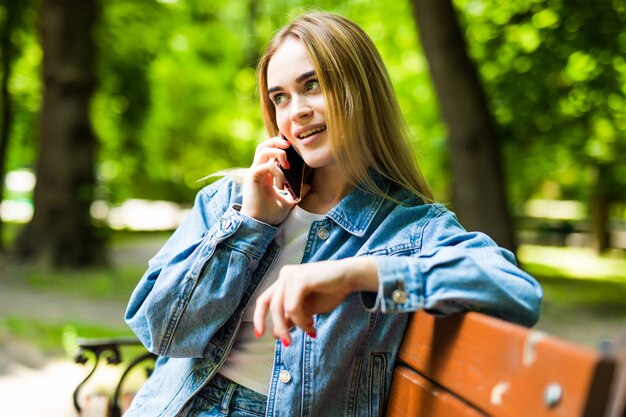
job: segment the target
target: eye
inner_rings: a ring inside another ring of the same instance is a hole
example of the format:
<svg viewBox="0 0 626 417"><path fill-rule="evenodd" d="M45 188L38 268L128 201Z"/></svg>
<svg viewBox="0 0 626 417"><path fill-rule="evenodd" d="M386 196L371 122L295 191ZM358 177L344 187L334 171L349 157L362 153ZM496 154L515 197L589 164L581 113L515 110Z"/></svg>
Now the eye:
<svg viewBox="0 0 626 417"><path fill-rule="evenodd" d="M311 79L306 82L304 88L305 86L305 91L310 92L312 91L315 92L320 90L320 84L318 80L316 79Z"/></svg>
<svg viewBox="0 0 626 417"><path fill-rule="evenodd" d="M283 104L287 98L286 94L280 93L275 95L274 95L270 98L274 103L276 106Z"/></svg>

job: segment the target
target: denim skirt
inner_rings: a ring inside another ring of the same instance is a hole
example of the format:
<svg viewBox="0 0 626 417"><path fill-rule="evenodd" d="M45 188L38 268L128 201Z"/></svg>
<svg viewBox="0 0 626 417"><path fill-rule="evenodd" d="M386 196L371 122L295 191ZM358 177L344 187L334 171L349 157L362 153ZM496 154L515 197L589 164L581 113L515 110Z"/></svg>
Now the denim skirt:
<svg viewBox="0 0 626 417"><path fill-rule="evenodd" d="M257 392L237 384L222 376L217 373L205 387L195 395L188 405L187 413L182 413L189 417L260 417L265 416L267 397Z"/></svg>

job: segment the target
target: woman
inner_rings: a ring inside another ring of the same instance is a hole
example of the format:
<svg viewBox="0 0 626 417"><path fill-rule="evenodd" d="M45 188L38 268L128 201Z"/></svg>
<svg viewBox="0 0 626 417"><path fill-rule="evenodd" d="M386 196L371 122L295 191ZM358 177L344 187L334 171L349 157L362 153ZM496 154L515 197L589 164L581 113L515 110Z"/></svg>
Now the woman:
<svg viewBox="0 0 626 417"><path fill-rule="evenodd" d="M125 318L148 349L160 355L154 372L135 398L127 416L355 416L383 415L395 358L410 315L402 313L423 309L440 316L473 309L529 326L537 322L542 293L536 281L516 267L513 256L482 233L464 231L452 213L432 202L433 198L408 145L409 134L381 58L368 36L356 24L333 14L309 13L296 19L276 34L261 58L258 71L262 109L269 138L259 145L241 184L226 177L199 192L193 210L162 249L149 263L149 268L132 295ZM279 191L284 185L283 169L289 168L285 150L293 146L313 172L299 203Z"/></svg>

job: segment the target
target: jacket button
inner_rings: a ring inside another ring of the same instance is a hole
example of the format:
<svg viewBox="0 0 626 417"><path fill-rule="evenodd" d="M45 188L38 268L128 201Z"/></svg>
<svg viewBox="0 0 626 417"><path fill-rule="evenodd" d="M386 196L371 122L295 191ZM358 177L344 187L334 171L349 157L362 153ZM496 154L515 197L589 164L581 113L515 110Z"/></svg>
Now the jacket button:
<svg viewBox="0 0 626 417"><path fill-rule="evenodd" d="M324 240L328 239L329 235L329 231L325 228L320 228L317 232L317 237L322 240Z"/></svg>
<svg viewBox="0 0 626 417"><path fill-rule="evenodd" d="M408 296L406 292L401 289L397 289L392 292L392 293L391 297L395 304L402 304L407 300Z"/></svg>
<svg viewBox="0 0 626 417"><path fill-rule="evenodd" d="M286 383L288 383L291 379L291 377L290 373L286 370L281 370L279 374L279 378L281 382Z"/></svg>
<svg viewBox="0 0 626 417"><path fill-rule="evenodd" d="M229 219L222 219L221 222L221 228L224 230L229 228L231 224L231 220Z"/></svg>

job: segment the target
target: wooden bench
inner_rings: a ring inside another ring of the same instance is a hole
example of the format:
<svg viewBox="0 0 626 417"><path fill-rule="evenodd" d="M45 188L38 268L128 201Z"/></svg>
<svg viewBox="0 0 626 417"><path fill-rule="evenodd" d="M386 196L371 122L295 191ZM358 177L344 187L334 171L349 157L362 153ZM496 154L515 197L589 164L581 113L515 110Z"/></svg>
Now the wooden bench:
<svg viewBox="0 0 626 417"><path fill-rule="evenodd" d="M418 311L413 316L399 353L386 412L388 417L626 417L626 375L625 358L626 334L599 351L577 346L542 333L474 312L440 318ZM99 351L97 358L108 350L116 350L114 343L103 341L82 343L81 349L83 361L87 352ZM124 407L120 403L121 381L108 405L108 417L119 417ZM132 367L154 356L146 354L131 362ZM75 392L75 405L79 411L80 385ZM117 355L113 355L114 363L121 359L118 351ZM123 374L122 379L128 374L128 368ZM93 410L93 405L85 408Z"/></svg>
<svg viewBox="0 0 626 417"><path fill-rule="evenodd" d="M624 386L617 392L613 376L623 373L623 363L616 355L580 347L542 333L474 312L439 319L423 312L414 313L400 350L387 407L386 417L557 417L609 417L606 411L611 411L610 417L624 417ZM612 346L615 352L620 343L616 342Z"/></svg>

